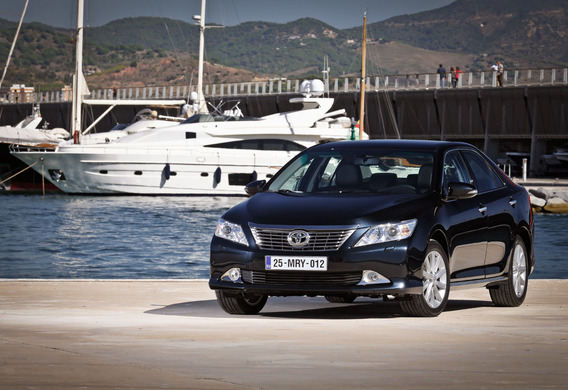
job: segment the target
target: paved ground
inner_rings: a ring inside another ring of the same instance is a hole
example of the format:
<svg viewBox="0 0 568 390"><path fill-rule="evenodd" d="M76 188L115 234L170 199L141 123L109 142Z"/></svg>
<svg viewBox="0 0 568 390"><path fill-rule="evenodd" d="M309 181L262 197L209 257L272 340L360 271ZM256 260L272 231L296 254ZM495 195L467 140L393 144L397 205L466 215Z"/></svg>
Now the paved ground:
<svg viewBox="0 0 568 390"><path fill-rule="evenodd" d="M440 317L427 319L403 317L397 303L363 300L350 304L330 304L322 298L272 298L258 316L229 316L219 308L205 281L22 281L0 280L0 389L7 389L308 389L388 389L393 388L434 389L543 389L568 388L568 280L531 280L527 300L520 308L498 308L493 306L485 289L452 292L446 311Z"/></svg>

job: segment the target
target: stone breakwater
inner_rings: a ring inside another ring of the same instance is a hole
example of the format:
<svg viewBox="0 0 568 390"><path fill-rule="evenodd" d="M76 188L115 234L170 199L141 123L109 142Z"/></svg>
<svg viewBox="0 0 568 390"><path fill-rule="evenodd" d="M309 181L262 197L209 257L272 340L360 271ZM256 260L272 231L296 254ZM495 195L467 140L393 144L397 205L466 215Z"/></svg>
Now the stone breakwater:
<svg viewBox="0 0 568 390"><path fill-rule="evenodd" d="M555 213L568 214L568 179L531 179L529 182L523 182L515 181L526 188L529 193L533 212L540 213Z"/></svg>
<svg viewBox="0 0 568 390"><path fill-rule="evenodd" d="M559 192L548 190L541 187L535 189L528 189L533 212L558 213L568 214L568 192L564 191Z"/></svg>

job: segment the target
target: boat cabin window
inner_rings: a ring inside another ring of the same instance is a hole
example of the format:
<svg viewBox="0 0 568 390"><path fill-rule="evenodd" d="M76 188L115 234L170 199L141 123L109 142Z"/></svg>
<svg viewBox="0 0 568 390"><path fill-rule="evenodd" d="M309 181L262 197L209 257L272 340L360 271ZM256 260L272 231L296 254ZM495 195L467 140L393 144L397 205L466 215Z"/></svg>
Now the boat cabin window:
<svg viewBox="0 0 568 390"><path fill-rule="evenodd" d="M304 146L292 141L275 139L249 139L245 140L235 141L216 144L206 145L206 147L218 148L233 149L258 150L285 151L301 151L305 149Z"/></svg>
<svg viewBox="0 0 568 390"><path fill-rule="evenodd" d="M195 114L182 122L182 124L194 123L215 122L235 121L237 120L241 121L245 120L250 121L254 120L258 120L258 118L248 117L240 117L224 115L216 114L217 115L205 114Z"/></svg>
<svg viewBox="0 0 568 390"><path fill-rule="evenodd" d="M254 173L232 173L228 175L229 185L239 186L243 186L255 180L255 176L256 177Z"/></svg>

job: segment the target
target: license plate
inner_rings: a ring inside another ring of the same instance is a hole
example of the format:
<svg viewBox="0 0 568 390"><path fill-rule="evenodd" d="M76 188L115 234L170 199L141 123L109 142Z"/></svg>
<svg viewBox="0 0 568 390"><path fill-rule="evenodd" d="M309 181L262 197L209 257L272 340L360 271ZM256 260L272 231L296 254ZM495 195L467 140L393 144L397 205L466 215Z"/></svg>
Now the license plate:
<svg viewBox="0 0 568 390"><path fill-rule="evenodd" d="M290 270L313 271L327 271L327 256L312 256L308 257L302 256L265 256L265 270Z"/></svg>

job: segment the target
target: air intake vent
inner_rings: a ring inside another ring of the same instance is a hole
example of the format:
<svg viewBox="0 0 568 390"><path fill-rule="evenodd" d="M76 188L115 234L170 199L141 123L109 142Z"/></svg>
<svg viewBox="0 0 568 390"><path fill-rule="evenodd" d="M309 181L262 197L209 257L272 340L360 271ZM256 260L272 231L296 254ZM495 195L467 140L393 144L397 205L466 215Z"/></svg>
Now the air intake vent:
<svg viewBox="0 0 568 390"><path fill-rule="evenodd" d="M322 285L348 286L357 285L361 280L362 272L338 273L328 273L285 271L260 271L242 270L242 277L245 283L258 284L285 285L324 286Z"/></svg>

